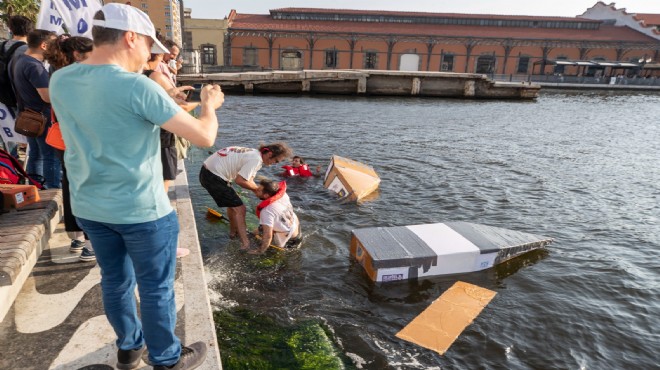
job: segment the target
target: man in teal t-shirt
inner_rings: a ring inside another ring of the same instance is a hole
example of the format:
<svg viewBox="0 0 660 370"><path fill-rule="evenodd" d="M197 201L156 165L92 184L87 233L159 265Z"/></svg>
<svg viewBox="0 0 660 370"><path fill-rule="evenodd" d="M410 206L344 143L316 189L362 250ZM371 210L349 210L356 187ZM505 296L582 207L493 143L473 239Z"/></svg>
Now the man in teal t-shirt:
<svg viewBox="0 0 660 370"><path fill-rule="evenodd" d="M219 86L207 86L202 90L200 119L196 119L178 107L174 100L154 82L138 73L151 54L169 52L157 39L153 25L146 14L131 6L113 3L106 5L95 15L93 25L94 51L86 61L63 68L54 73L50 86L51 102L59 120L66 147L65 158L70 185L72 210L79 223L91 238L101 270L104 308L108 319L118 337L118 369L132 369L137 367L146 344L149 349L149 359L155 369L191 369L203 363L206 353L206 345L200 341L183 348L175 333L176 309L173 290L178 232L178 221L163 187L160 154L159 131L161 127L200 146L213 146L219 125L215 113L225 100ZM142 321L138 318L134 293L136 282L139 288ZM178 88L173 90L172 96L180 93Z"/></svg>

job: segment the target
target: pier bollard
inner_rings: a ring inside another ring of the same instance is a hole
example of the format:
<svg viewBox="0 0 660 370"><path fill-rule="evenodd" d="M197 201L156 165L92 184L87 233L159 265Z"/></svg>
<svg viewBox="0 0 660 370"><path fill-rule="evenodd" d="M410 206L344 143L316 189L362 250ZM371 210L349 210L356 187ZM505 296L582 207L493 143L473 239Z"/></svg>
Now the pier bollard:
<svg viewBox="0 0 660 370"><path fill-rule="evenodd" d="M365 76L358 78L357 90L357 94L365 94L367 91L367 77Z"/></svg>
<svg viewBox="0 0 660 370"><path fill-rule="evenodd" d="M464 89L464 96L467 97L474 97L475 95L475 81L473 80L468 80L465 82Z"/></svg>
<svg viewBox="0 0 660 370"><path fill-rule="evenodd" d="M252 94L254 90L254 84L252 83L244 83L244 87L245 93L249 93Z"/></svg>
<svg viewBox="0 0 660 370"><path fill-rule="evenodd" d="M414 77L412 80L411 94L412 96L416 96L420 94L421 88L421 79L418 77Z"/></svg>

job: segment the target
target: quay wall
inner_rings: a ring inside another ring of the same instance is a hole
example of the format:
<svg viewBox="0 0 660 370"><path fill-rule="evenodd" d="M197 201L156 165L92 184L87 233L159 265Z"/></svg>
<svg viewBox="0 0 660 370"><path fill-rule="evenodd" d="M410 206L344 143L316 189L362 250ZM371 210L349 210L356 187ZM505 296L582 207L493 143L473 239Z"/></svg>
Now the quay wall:
<svg viewBox="0 0 660 370"><path fill-rule="evenodd" d="M438 72L418 72L367 70L304 70L300 71L281 71L207 74L188 74L178 76L179 82L184 85L200 83L214 83L220 85L227 94L318 94L396 96L444 97L479 99L533 99L539 96L540 85L527 82L506 82L494 81L481 74Z"/></svg>

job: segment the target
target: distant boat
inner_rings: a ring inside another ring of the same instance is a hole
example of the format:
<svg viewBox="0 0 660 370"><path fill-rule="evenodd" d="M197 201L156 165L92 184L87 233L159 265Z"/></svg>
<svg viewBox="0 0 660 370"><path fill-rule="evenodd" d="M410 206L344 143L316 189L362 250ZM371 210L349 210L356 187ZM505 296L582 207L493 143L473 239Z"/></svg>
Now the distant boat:
<svg viewBox="0 0 660 370"><path fill-rule="evenodd" d="M351 254L364 268L371 279L378 282L402 280L420 277L466 273L487 269L530 251L545 247L552 242L551 238L538 235L489 226L464 222L450 222L407 226L363 228L352 231Z"/></svg>
<svg viewBox="0 0 660 370"><path fill-rule="evenodd" d="M335 155L333 155L325 175L324 182L324 187L340 195L340 197L349 199L353 201L358 201L373 192L378 188L380 182L380 178L372 167L362 163L346 158Z"/></svg>

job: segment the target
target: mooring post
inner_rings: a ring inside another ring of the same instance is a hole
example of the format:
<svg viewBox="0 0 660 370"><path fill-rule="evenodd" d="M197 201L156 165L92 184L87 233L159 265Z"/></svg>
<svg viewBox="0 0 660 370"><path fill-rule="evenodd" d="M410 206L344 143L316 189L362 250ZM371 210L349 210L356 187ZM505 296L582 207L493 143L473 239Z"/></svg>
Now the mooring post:
<svg viewBox="0 0 660 370"><path fill-rule="evenodd" d="M419 95L419 94L421 90L421 79L418 77L414 77L412 80L411 95L414 96Z"/></svg>
<svg viewBox="0 0 660 370"><path fill-rule="evenodd" d="M244 83L244 85L245 93L249 93L252 94L254 90L254 84L252 83Z"/></svg>
<svg viewBox="0 0 660 370"><path fill-rule="evenodd" d="M475 81L473 80L468 80L465 82L464 89L464 96L467 97L474 97L475 95Z"/></svg>
<svg viewBox="0 0 660 370"><path fill-rule="evenodd" d="M367 91L367 78L366 76L362 76L358 78L357 90L357 94L365 94Z"/></svg>

